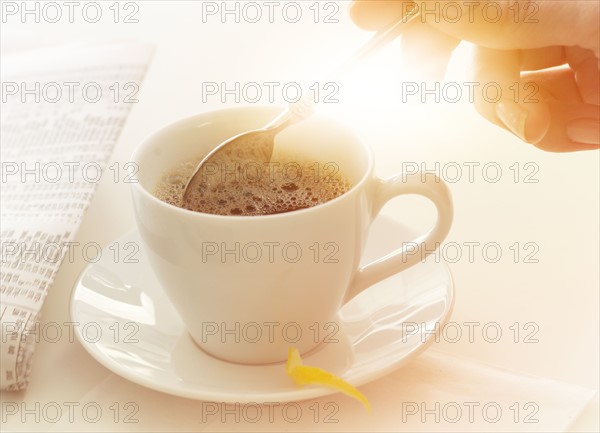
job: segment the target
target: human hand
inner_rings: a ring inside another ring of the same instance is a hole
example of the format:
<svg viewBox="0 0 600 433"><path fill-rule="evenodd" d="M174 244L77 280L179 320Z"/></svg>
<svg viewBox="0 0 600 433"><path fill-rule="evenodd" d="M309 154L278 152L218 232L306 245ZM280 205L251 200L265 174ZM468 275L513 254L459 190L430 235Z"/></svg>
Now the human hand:
<svg viewBox="0 0 600 433"><path fill-rule="evenodd" d="M559 152L599 149L600 142L600 2L583 0L560 1L554 0L453 0L410 1L396 0L353 0L351 15L356 24L367 30L377 30L405 15L415 3L422 13L402 35L402 46L407 58L445 67L451 52L462 39L475 44L475 80L479 83L499 83L505 96L497 102L491 102L482 96L481 92L475 92L475 109L488 120L512 132L523 140L545 150ZM535 90L534 94L523 89ZM513 92L517 87L521 92Z"/></svg>

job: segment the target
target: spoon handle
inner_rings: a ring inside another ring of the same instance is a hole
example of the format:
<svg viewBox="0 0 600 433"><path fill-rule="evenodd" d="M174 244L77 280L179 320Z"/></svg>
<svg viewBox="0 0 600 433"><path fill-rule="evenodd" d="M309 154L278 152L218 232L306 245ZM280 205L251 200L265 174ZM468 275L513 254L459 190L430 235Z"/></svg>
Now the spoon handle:
<svg viewBox="0 0 600 433"><path fill-rule="evenodd" d="M311 116L315 109L315 104L311 97L305 95L295 102L290 102L284 111L264 127L265 130L280 130L292 124L305 119Z"/></svg>
<svg viewBox="0 0 600 433"><path fill-rule="evenodd" d="M352 69L355 65L371 56L397 37L420 15L420 10L416 6L405 15L387 27L378 31L362 46L349 58L345 60L342 64L337 67L332 76L335 77L342 77Z"/></svg>
<svg viewBox="0 0 600 433"><path fill-rule="evenodd" d="M355 65L371 56L397 37L421 14L416 6L404 16L387 27L378 31L362 46L349 58L336 68L331 76L338 78L342 77L352 69ZM263 128L266 130L280 130L298 121L303 120L313 114L316 103L308 95L304 95L299 101L290 103L284 111L272 121Z"/></svg>

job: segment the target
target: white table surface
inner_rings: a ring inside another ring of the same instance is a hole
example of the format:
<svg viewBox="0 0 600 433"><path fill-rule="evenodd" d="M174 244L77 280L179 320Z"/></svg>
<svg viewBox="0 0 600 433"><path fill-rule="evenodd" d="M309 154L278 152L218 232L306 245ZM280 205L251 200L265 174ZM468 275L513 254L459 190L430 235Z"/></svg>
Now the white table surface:
<svg viewBox="0 0 600 433"><path fill-rule="evenodd" d="M598 390L599 298L599 153L547 154L519 141L510 134L484 122L468 104L401 104L397 91L400 71L397 41L342 85L338 104L327 106L329 112L345 116L375 150L377 174L389 177L408 163L426 163L428 169L460 165L464 170L462 179L450 185L455 205L455 221L447 241L462 245L462 257L450 265L456 284L456 302L452 318L466 332L465 322L496 323L506 335L512 335L512 324L535 323L537 343L527 344L507 337L494 344L475 334L474 341L440 341L436 349L525 374L550 378ZM337 24L313 23L310 16L293 25L275 16L275 23L220 23L216 18L202 24L200 2L139 2L138 24L112 23L108 19L94 25L77 18L74 23L8 23L2 26L3 47L28 46L90 40L129 39L154 43L157 49L138 98L110 160L124 164L137 144L160 126L192 114L235 104L222 104L216 97L202 103L202 82L233 82L299 81L311 77L312 65L329 65L348 54L369 35L353 27L347 16L348 2L340 2ZM36 351L30 385L26 392L1 394L2 401L30 402L75 401L107 380L123 381L92 359L79 343L62 339L57 342L41 341ZM107 244L134 226L129 187L103 177L75 241ZM74 282L86 265L81 257L63 264L43 308L43 323L69 321L68 302ZM419 200L395 200L382 211L389 216L403 214L403 222L423 230L434 219L429 205ZM572 427L573 431L598 431L598 401L596 396ZM503 256L496 264L485 259L479 248L470 262L466 245L471 242L500 244ZM535 242L537 263L525 263L522 255L516 264L510 246L517 243ZM513 163L537 167L537 183L515 182ZM16 416L3 423L3 431L48 430L44 423L23 423ZM497 184L485 180L480 169L486 163L498 164L504 172ZM141 420L141 424L116 424L115 430L153 430ZM470 183L465 163L480 162ZM71 427L92 431L95 425L83 422ZM153 392L153 398L168 402L169 397ZM311 13L308 2L301 2L304 14ZM469 68L457 66L453 70L458 74ZM457 82L467 81L467 77L458 75ZM114 397L105 392L105 402Z"/></svg>

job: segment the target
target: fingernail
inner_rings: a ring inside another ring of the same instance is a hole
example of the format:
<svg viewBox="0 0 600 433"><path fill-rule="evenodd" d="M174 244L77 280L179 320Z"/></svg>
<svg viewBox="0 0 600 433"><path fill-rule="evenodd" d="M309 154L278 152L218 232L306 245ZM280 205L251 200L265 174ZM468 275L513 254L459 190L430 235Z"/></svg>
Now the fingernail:
<svg viewBox="0 0 600 433"><path fill-rule="evenodd" d="M549 112L545 104L529 104L526 109L523 105L508 99L501 99L496 105L496 114L506 127L523 141L531 144L535 144L541 141L547 133L550 123Z"/></svg>
<svg viewBox="0 0 600 433"><path fill-rule="evenodd" d="M525 127L528 114L526 110L518 104L513 101L501 99L496 105L496 113L498 117L508 129L524 141L527 141L525 135Z"/></svg>
<svg viewBox="0 0 600 433"><path fill-rule="evenodd" d="M567 127L567 135L570 140L574 142L596 145L600 145L600 120L590 119L579 119L569 123Z"/></svg>

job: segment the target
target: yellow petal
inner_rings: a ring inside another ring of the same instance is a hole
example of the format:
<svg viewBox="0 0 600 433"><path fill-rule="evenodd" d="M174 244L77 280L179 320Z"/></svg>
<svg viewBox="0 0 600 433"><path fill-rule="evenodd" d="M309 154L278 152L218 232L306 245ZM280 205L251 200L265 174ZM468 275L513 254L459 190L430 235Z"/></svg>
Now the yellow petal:
<svg viewBox="0 0 600 433"><path fill-rule="evenodd" d="M287 374L291 376L291 372L294 367L298 366L302 366L302 361L299 352L296 348L292 347L290 347L288 351L288 358L286 364L286 370Z"/></svg>
<svg viewBox="0 0 600 433"><path fill-rule="evenodd" d="M362 402L368 411L371 412L371 407L367 398L353 386L342 379L320 368L309 366L304 366L297 348L290 348L288 352L288 358L286 364L286 372L294 381L298 386L310 384L317 384L335 389Z"/></svg>

